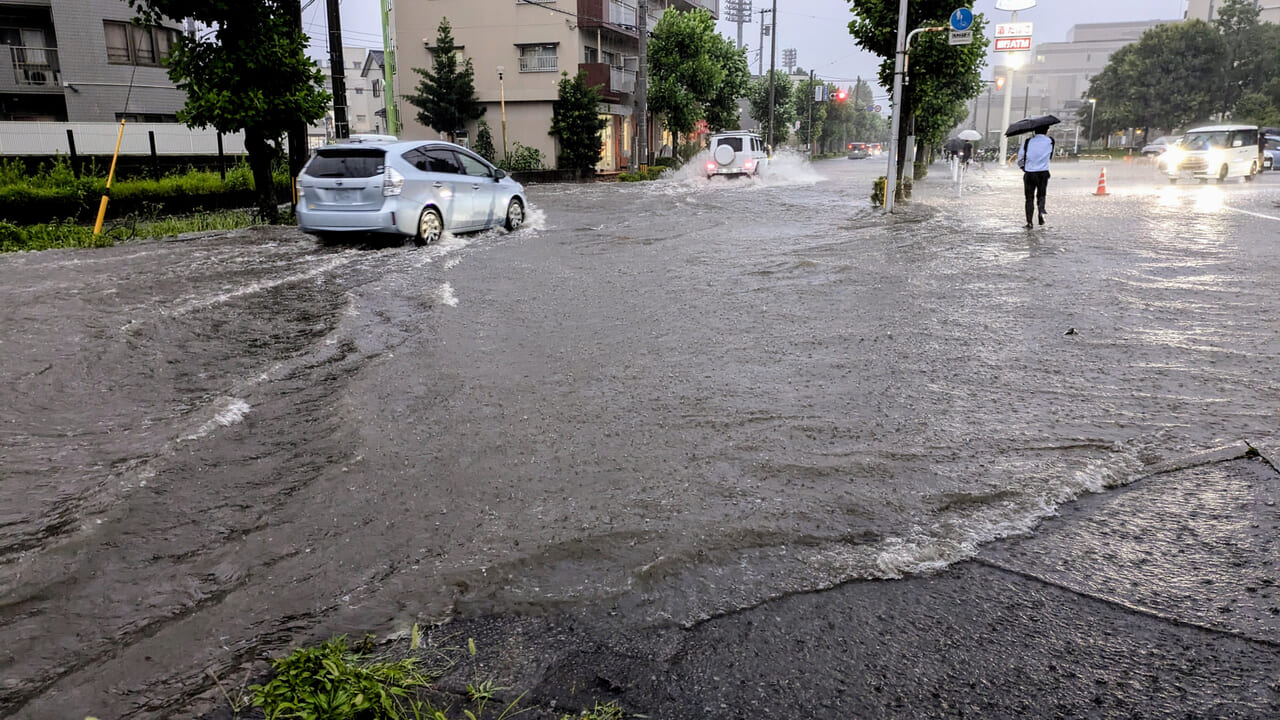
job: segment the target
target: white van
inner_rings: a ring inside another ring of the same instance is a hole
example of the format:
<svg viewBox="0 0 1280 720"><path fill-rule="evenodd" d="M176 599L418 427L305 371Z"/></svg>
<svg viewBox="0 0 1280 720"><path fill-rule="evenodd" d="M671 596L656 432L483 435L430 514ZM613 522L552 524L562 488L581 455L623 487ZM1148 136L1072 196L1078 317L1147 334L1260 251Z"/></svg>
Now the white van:
<svg viewBox="0 0 1280 720"><path fill-rule="evenodd" d="M749 131L725 131L711 136L709 142L710 158L706 164L705 170L708 178L718 175L732 176L743 175L757 175L766 171L769 161L769 157L765 143L759 134Z"/></svg>
<svg viewBox="0 0 1280 720"><path fill-rule="evenodd" d="M1258 127L1251 125L1216 125L1189 129L1176 145L1168 149L1161 158L1160 167L1173 184L1181 177L1194 177L1203 183L1214 177L1221 183L1231 177L1242 177L1249 182L1261 171L1258 144Z"/></svg>

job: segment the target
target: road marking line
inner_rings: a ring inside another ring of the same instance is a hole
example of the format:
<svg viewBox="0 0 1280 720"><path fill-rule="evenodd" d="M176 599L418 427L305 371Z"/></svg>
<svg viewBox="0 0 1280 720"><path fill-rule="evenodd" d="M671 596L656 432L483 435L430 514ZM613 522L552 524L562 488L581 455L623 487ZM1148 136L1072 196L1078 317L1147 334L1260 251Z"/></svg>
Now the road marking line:
<svg viewBox="0 0 1280 720"><path fill-rule="evenodd" d="M1244 210L1223 205L1224 208L1230 210L1241 213L1257 217L1279 221L1280 221L1280 217Z"/></svg>

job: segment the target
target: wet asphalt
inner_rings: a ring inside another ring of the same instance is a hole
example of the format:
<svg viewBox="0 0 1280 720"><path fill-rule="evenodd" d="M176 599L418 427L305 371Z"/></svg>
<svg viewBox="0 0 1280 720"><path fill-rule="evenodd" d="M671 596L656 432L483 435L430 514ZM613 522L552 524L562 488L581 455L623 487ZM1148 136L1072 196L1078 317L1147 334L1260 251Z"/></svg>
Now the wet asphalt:
<svg viewBox="0 0 1280 720"><path fill-rule="evenodd" d="M1108 167L1111 195L1093 196L1100 168L1088 163L1055 167L1048 227L1023 231L1017 173L976 168L956 187L939 164L894 217L882 218L859 192L879 170L840 159L782 172L773 184L712 185L687 179L641 188L533 188L534 222L525 234L489 234L419 251L396 247L320 247L289 229L258 230L77 253L6 258L6 445L0 708L14 718L229 716L214 675L233 685L262 675L266 658L337 633L390 635L420 621L434 643L476 639L481 664L444 680L459 690L478 669L546 716L608 699L649 718L866 717L1280 717L1277 614L1276 333L1270 280L1280 172L1251 185L1155 187L1148 167ZM644 210L622 218L608 193Z"/></svg>

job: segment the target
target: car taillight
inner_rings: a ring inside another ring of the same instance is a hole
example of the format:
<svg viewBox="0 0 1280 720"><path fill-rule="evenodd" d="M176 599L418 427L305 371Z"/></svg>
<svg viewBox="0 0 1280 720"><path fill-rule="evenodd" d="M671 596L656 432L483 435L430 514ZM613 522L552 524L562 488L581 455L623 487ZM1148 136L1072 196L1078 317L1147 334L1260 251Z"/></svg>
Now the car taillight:
<svg viewBox="0 0 1280 720"><path fill-rule="evenodd" d="M709 171L711 170L715 170L717 166L715 162L708 162L706 166Z"/></svg>
<svg viewBox="0 0 1280 720"><path fill-rule="evenodd" d="M388 166L384 169L383 188L382 193L384 197L396 196L401 194L404 182L404 176L392 167Z"/></svg>
<svg viewBox="0 0 1280 720"><path fill-rule="evenodd" d="M749 159L744 160L743 165L744 169L748 169L753 168L754 164L753 160L748 158Z"/></svg>

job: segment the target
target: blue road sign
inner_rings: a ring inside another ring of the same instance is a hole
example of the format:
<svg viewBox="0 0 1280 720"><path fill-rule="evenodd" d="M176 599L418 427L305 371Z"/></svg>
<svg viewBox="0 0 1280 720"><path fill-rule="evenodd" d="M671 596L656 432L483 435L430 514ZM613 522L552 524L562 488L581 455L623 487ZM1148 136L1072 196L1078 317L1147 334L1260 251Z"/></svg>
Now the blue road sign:
<svg viewBox="0 0 1280 720"><path fill-rule="evenodd" d="M952 29L956 31L964 31L970 28L973 22L973 14L970 9L961 7L955 10L950 17L950 24Z"/></svg>

